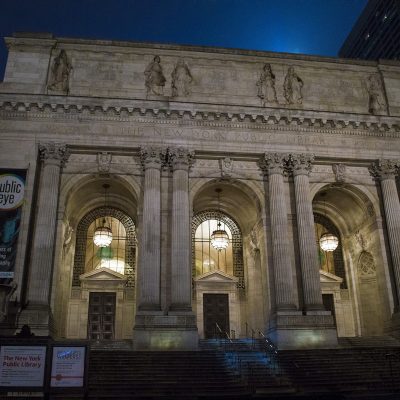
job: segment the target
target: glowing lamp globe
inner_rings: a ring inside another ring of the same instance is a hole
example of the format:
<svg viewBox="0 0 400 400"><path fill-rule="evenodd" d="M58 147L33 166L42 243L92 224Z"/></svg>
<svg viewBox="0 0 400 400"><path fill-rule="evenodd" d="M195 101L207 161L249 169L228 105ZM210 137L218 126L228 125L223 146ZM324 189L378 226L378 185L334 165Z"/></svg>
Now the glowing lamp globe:
<svg viewBox="0 0 400 400"><path fill-rule="evenodd" d="M323 251L327 252L331 252L335 250L338 246L339 241L338 237L330 233L326 233L321 236L321 237L319 241L320 246Z"/></svg>
<svg viewBox="0 0 400 400"><path fill-rule="evenodd" d="M103 224L104 225L95 229L93 240L95 245L99 247L107 247L111 244L112 240L112 233L111 229Z"/></svg>
<svg viewBox="0 0 400 400"><path fill-rule="evenodd" d="M224 250L228 247L229 243L229 238L227 232L224 230L218 229L214 231L213 232L211 236L211 244L216 250L220 251Z"/></svg>

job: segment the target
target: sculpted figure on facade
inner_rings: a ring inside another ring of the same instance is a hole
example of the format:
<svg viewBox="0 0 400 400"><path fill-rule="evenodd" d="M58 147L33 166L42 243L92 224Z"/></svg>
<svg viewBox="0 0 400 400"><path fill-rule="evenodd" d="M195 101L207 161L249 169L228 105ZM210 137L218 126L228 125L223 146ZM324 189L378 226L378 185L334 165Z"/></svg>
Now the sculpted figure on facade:
<svg viewBox="0 0 400 400"><path fill-rule="evenodd" d="M386 101L385 99L383 87L380 78L378 74L371 74L367 79L367 88L369 96L368 110L370 114L380 114L385 113L386 115L387 109Z"/></svg>
<svg viewBox="0 0 400 400"><path fill-rule="evenodd" d="M336 182L341 183L345 183L346 167L344 164L333 164L332 166L332 170L335 176L335 178Z"/></svg>
<svg viewBox="0 0 400 400"><path fill-rule="evenodd" d="M152 94L160 96L163 96L163 92L166 81L161 64L160 56L155 56L153 60L146 68L144 72L145 78L145 84L147 92L147 95Z"/></svg>
<svg viewBox="0 0 400 400"><path fill-rule="evenodd" d="M190 87L193 81L193 78L189 69L187 65L183 59L179 59L176 64L174 69L171 75L172 80L171 84L172 92L172 97L182 96L186 96L190 95Z"/></svg>
<svg viewBox="0 0 400 400"><path fill-rule="evenodd" d="M68 59L66 52L63 50L61 50L58 56L54 59L53 64L51 68L50 81L49 79L48 89L54 91L61 91L68 94L69 90L69 82L70 74L72 67Z"/></svg>
<svg viewBox="0 0 400 400"><path fill-rule="evenodd" d="M262 106L266 106L269 102L273 104L278 102L277 101L275 86L275 76L272 71L270 64L265 64L262 72L259 79L256 84L258 88L258 96L262 102Z"/></svg>
<svg viewBox="0 0 400 400"><path fill-rule="evenodd" d="M284 81L284 96L288 104L302 104L302 99L303 99L302 95L303 81L295 72L293 67L289 67L289 68Z"/></svg>

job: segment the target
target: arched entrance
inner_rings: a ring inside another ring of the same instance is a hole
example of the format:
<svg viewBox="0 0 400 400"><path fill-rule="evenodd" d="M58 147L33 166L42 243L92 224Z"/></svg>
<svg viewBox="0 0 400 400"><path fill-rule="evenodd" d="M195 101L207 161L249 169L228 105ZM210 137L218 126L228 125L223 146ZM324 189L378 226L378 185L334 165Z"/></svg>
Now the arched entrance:
<svg viewBox="0 0 400 400"><path fill-rule="evenodd" d="M193 201L192 240L193 309L196 314L198 331L201 338L207 338L230 335L236 337L245 336L245 326L251 326L255 329L264 330L265 322L264 307L268 307L266 283L266 270L260 267L260 250L256 244L264 239L264 230L261 217L260 208L257 204L257 197L252 190L241 182L233 180L225 182L213 181L207 182L195 195ZM229 244L227 248L219 251L212 246L211 239L213 233L218 227L220 223L220 229L225 230L229 238ZM217 199L216 189L222 189L219 203ZM265 263L265 254L262 250L261 259ZM260 307L256 311L256 303Z"/></svg>
<svg viewBox="0 0 400 400"><path fill-rule="evenodd" d="M122 211L112 207L100 207L91 211L82 218L77 227L71 298L69 302L67 333L67 337L86 337L90 339L121 339L129 335L133 325L136 260L136 232L133 220ZM94 244L93 235L96 228L102 224L108 224L113 234L111 245L104 247L99 247Z"/></svg>
<svg viewBox="0 0 400 400"><path fill-rule="evenodd" d="M390 316L386 280L386 273L381 250L381 235L371 200L357 187L348 184L344 185L331 185L321 188L315 196L313 202L315 225L321 272L321 286L326 305L331 307L334 312L339 336L378 335L384 334L385 325ZM323 253L318 244L319 237L326 231L333 233L339 238L339 244L336 250L330 253Z"/></svg>

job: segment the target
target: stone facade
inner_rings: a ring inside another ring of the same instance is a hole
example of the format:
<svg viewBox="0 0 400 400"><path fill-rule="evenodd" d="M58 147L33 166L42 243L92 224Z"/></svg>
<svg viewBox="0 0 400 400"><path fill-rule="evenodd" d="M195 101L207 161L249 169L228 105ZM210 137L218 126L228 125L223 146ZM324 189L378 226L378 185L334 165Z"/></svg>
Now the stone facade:
<svg viewBox="0 0 400 400"><path fill-rule="evenodd" d="M9 54L4 80L0 85L0 169L26 169L27 175L13 282L7 281L3 285L17 287L9 300L19 305L17 326L3 320L0 325L4 333L28 323L35 333L64 338L87 338L90 322L91 293L115 293L113 339L132 339L136 348L196 348L198 338L206 336L204 294L227 295L228 333L242 338L251 330L269 335L281 348L335 346L337 336L381 335L399 331L398 317L400 281L400 205L397 184L400 154L400 64L393 62L368 62L299 55L169 45L66 39L27 34L6 38ZM117 223L131 239L124 251L124 270L115 273L103 265L89 270L90 225L103 217L114 228ZM211 269L211 259L198 259L195 223L214 219L231 229L232 262ZM338 233L341 247L332 255L318 253L318 228L332 226ZM111 187L105 197L102 187L106 182ZM222 188L219 202L214 191Z"/></svg>

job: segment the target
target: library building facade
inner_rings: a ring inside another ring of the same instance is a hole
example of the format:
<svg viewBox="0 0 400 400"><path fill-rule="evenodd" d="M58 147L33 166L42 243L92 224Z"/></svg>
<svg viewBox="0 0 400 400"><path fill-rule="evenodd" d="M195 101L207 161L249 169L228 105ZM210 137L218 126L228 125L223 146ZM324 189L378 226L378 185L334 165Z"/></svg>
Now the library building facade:
<svg viewBox="0 0 400 400"><path fill-rule="evenodd" d="M5 38L9 53L4 79L0 88L0 336L12 336L27 324L35 335L64 339L129 340L135 349L197 349L199 339L219 337L241 338L264 334L280 348L336 347L338 337L400 335L400 211L399 188L400 152L400 63L393 61L378 62L218 48L60 38L47 34L24 33Z"/></svg>

